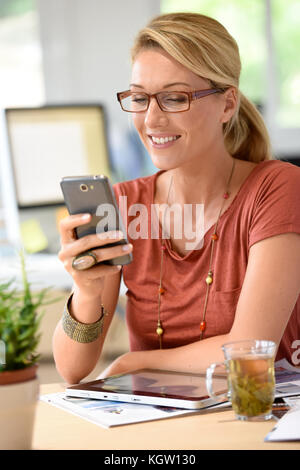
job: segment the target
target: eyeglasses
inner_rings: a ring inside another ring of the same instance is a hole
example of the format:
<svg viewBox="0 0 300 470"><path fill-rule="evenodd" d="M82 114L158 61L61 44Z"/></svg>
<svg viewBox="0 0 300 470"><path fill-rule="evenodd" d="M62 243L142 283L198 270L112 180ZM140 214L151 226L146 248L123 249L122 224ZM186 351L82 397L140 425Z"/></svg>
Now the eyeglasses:
<svg viewBox="0 0 300 470"><path fill-rule="evenodd" d="M143 92L132 92L129 90L117 93L117 98L120 103L122 110L126 112L139 113L144 112L148 110L151 97L155 98L160 109L165 112L174 113L188 111L190 108L191 101L196 100L215 93L222 93L226 90L218 88L212 88L210 89L200 90L192 92L178 91L169 91L152 94L148 94Z"/></svg>

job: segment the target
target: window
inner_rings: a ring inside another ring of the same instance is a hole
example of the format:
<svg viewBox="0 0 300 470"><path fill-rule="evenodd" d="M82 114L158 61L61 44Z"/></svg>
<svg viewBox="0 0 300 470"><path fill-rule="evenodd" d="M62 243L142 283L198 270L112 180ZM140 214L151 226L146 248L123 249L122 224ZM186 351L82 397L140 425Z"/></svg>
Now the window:
<svg viewBox="0 0 300 470"><path fill-rule="evenodd" d="M38 18L34 0L1 0L0 5L0 66L1 70L0 79L0 107L23 106L37 105L44 101L44 93L42 63L42 53L39 39Z"/></svg>
<svg viewBox="0 0 300 470"><path fill-rule="evenodd" d="M283 127L300 127L300 67L299 58L300 36L299 20L300 16L300 2L296 0L272 0L271 4L272 34L274 43L278 101L278 107L276 115L276 120L279 125Z"/></svg>
<svg viewBox="0 0 300 470"><path fill-rule="evenodd" d="M39 37L38 20L38 15L34 0L0 0L0 108L29 106L41 104L44 100L44 88L42 64L42 55ZM4 224L5 212L2 207L2 189L0 186L0 253L10 253L11 248L7 243L7 237L6 228ZM14 214L10 213L9 216L14 219Z"/></svg>

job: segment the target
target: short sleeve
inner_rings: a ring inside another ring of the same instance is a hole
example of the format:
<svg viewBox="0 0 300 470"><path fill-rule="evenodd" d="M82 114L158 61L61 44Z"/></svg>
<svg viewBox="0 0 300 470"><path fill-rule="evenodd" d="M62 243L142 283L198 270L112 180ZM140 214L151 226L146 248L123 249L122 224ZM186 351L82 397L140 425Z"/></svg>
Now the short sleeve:
<svg viewBox="0 0 300 470"><path fill-rule="evenodd" d="M265 176L257 192L249 232L249 247L259 241L266 238L284 233L289 233L294 232L300 234L300 168L294 165L284 162L278 162L278 166L271 172Z"/></svg>
<svg viewBox="0 0 300 470"><path fill-rule="evenodd" d="M113 185L113 189L115 196L117 204L119 205L119 200L120 196L124 195L123 194L122 187L121 183L116 183Z"/></svg>

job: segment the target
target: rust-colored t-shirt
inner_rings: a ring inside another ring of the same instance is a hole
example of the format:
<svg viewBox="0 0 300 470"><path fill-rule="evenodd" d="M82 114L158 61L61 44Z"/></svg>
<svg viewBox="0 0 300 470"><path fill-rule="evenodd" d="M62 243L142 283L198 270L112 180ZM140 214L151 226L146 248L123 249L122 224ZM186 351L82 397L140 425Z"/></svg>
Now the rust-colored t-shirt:
<svg viewBox="0 0 300 470"><path fill-rule="evenodd" d="M259 163L246 178L230 206L221 216L218 227L219 239L215 245L214 254L214 281L210 289L206 318L207 325L203 338L229 333L234 320L236 308L246 271L250 246L261 240L279 234L290 232L300 233L300 168L286 162L272 160ZM210 251L210 238L213 232L212 226L205 234L203 247L189 252L183 257L174 252L168 242L164 257L163 274L163 285L165 291L161 298L161 320L164 328L163 341L163 348L179 347L199 340L199 326L201 321L206 288L205 279L208 271ZM158 289L160 276L161 240L149 237L129 240L133 245L133 262L123 268L123 277L128 297L126 315L131 350L147 350L160 348L156 331L158 315ZM153 175L114 185L118 202L120 196L127 196L127 210L134 204L143 204L151 215L151 206L154 202L155 183L158 173ZM300 296L299 296L280 344L277 359L285 357L292 363L296 364L300 362ZM127 220L123 209L125 197L120 207L127 228L132 223L137 225L139 205L131 207ZM148 229L150 233L150 217Z"/></svg>

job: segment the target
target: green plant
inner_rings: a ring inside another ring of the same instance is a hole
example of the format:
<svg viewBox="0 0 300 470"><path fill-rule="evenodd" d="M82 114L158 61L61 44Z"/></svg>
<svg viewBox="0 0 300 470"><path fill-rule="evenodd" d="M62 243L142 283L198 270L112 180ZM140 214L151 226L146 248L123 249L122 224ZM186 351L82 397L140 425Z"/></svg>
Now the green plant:
<svg viewBox="0 0 300 470"><path fill-rule="evenodd" d="M39 310L42 306L50 304L58 299L47 300L50 288L45 288L36 293L32 293L30 284L28 281L25 264L25 257L23 252L20 252L23 291L14 286L14 279L0 283L0 339L5 348L5 364L0 364L0 372L23 369L36 363L40 356L36 351L40 338L39 328L43 313Z"/></svg>

